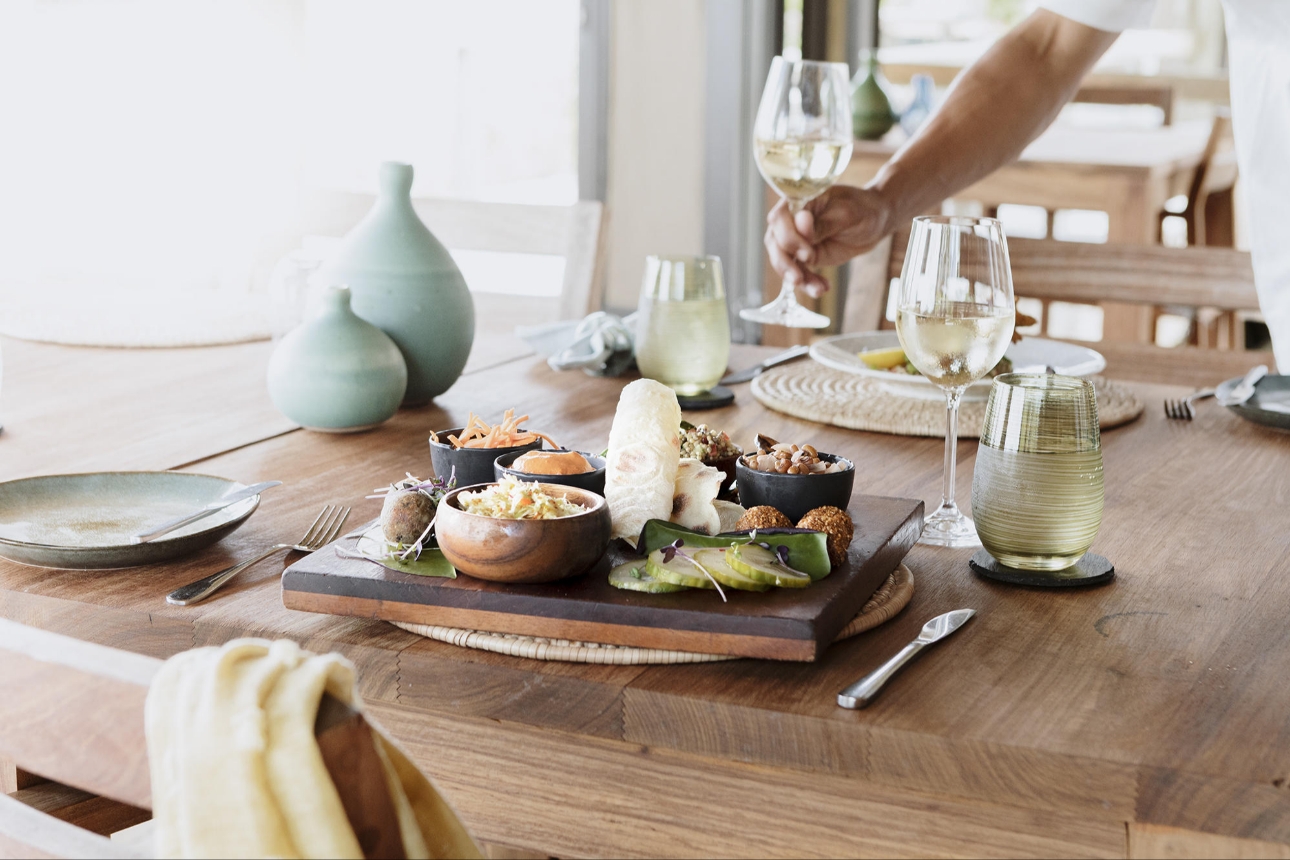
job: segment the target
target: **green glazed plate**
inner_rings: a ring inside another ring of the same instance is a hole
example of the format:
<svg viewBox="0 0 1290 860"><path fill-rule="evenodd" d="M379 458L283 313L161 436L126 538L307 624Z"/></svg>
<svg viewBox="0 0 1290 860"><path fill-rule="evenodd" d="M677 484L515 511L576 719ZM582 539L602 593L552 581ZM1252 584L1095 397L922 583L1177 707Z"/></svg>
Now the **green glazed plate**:
<svg viewBox="0 0 1290 860"><path fill-rule="evenodd" d="M105 472L35 477L0 483L0 557L32 566L71 569L115 569L150 564L187 555L216 542L242 524L258 507L259 495L246 499L152 542L132 545L129 537L165 521L197 510L228 492L245 486L232 480L207 475L173 472Z"/></svg>

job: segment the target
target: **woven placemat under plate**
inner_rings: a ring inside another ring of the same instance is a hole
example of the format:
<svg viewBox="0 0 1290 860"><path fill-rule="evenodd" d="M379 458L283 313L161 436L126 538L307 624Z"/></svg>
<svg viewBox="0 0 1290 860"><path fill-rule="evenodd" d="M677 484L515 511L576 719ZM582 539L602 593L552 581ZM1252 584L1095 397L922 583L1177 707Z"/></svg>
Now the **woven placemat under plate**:
<svg viewBox="0 0 1290 860"><path fill-rule="evenodd" d="M453 645L530 659L611 665L677 664L726 661L743 658L731 656L550 639L402 622L390 622L406 631ZM912 572L902 563L877 590L855 618L840 632L835 641L848 638L878 626L897 614L907 605L913 594L914 580Z"/></svg>
<svg viewBox="0 0 1290 860"><path fill-rule="evenodd" d="M877 380L830 368L813 361L804 361L765 371L754 379L751 387L753 396L765 407L793 416L849 429L917 436L944 437L946 420L945 399L919 399L900 396L883 389ZM1133 421L1143 410L1143 404L1125 385L1097 376L1089 378L1095 387L1101 429L1106 429ZM962 438L979 437L984 417L986 400L961 403L957 434Z"/></svg>

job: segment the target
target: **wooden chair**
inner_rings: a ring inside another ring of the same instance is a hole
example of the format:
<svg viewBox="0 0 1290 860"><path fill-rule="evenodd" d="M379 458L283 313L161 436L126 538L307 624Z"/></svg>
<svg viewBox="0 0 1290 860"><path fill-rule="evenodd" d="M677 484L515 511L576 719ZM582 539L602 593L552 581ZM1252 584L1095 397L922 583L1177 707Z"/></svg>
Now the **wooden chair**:
<svg viewBox="0 0 1290 860"><path fill-rule="evenodd" d="M1165 85L1134 86L1128 85L1084 84L1073 97L1072 102L1120 105L1150 105L1160 108L1163 113L1163 125L1171 125L1175 98L1173 87Z"/></svg>
<svg viewBox="0 0 1290 860"><path fill-rule="evenodd" d="M551 319L577 319L601 307L603 296L603 263L604 207L600 201L580 201L570 206L506 204L423 198L412 200L417 214L441 242L450 250L521 253L559 256L565 260L563 287L559 300L535 300L517 296L519 305L550 304ZM336 192L314 196L304 208L309 218L298 227L298 235L342 236L372 208L374 195Z"/></svg>
<svg viewBox="0 0 1290 860"><path fill-rule="evenodd" d="M1240 311L1258 308L1249 253L1225 248L1168 248L1138 245L1107 245L1014 239L1008 241L1015 293L1018 297L1095 304L1105 300L1150 306L1163 304ZM1125 379L1203 386L1240 375L1258 363L1274 366L1271 352L1200 349L1192 347L1163 348L1148 344L1100 343L1095 347L1108 358L1108 375ZM852 262L845 302L842 331L864 331L893 326L885 317L890 283L901 274L909 231L903 231Z"/></svg>
<svg viewBox="0 0 1290 860"><path fill-rule="evenodd" d="M162 664L159 660L81 641L0 619L0 688L8 691L0 703L0 857L59 857L114 858L143 856L135 846L106 837L150 819L151 795L143 716L148 684ZM364 717L332 697L324 697L315 726L320 749L366 857L403 857L396 810L387 788L379 756Z"/></svg>

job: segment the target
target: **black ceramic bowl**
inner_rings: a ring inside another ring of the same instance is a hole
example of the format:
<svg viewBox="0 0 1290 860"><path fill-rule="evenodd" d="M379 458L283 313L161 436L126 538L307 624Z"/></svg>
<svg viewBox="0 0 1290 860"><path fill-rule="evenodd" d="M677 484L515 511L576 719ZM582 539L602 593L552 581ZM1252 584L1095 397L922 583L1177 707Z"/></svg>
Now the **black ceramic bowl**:
<svg viewBox="0 0 1290 860"><path fill-rule="evenodd" d="M449 436L459 436L462 432L462 427L438 431L429 441L432 462L436 477L446 479L455 472L456 486L460 488L485 483L491 483L495 480L493 465L499 455L538 449L543 446L543 440L539 438L526 446L497 448L455 448L448 440Z"/></svg>
<svg viewBox="0 0 1290 860"><path fill-rule="evenodd" d="M574 475L547 475L522 472L511 468L511 464L527 451L513 451L496 458L494 462L494 475L496 480L500 480L505 475L510 475L527 482L536 482L569 486L590 491L603 496L605 487L606 464L603 458L584 452L579 452L588 462L593 467L593 471Z"/></svg>
<svg viewBox="0 0 1290 860"><path fill-rule="evenodd" d="M745 509L766 504L779 510L795 523L811 510L821 506L834 506L846 511L852 492L855 474L853 462L836 455L819 453L820 460L842 463L845 468L842 472L808 475L793 475L761 471L749 467L741 457L736 466L737 481L740 503Z"/></svg>

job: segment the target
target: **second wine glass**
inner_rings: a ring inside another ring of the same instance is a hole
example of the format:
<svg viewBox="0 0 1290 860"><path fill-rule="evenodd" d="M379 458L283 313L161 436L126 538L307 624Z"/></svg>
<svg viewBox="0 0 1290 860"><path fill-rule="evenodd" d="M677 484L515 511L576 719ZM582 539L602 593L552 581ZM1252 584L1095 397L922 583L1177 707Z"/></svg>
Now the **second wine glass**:
<svg viewBox="0 0 1290 860"><path fill-rule="evenodd" d="M754 148L756 163L764 179L781 195L794 216L805 204L834 184L848 163L853 149L847 64L785 59L774 57L754 124ZM796 299L794 283L785 279L779 296L772 302L759 308L741 310L740 317L753 322L803 328L823 328L829 324L829 318L802 307Z"/></svg>
<svg viewBox="0 0 1290 860"><path fill-rule="evenodd" d="M965 387L995 369L1010 343L1015 323L1014 297L1006 241L1000 222L996 219L953 216L921 216L914 219L902 271L898 303L897 332L907 358L919 372L946 392L947 420L943 494L940 506L927 519L919 543L955 547L981 546L973 522L958 509L955 499L957 423L959 402Z"/></svg>

